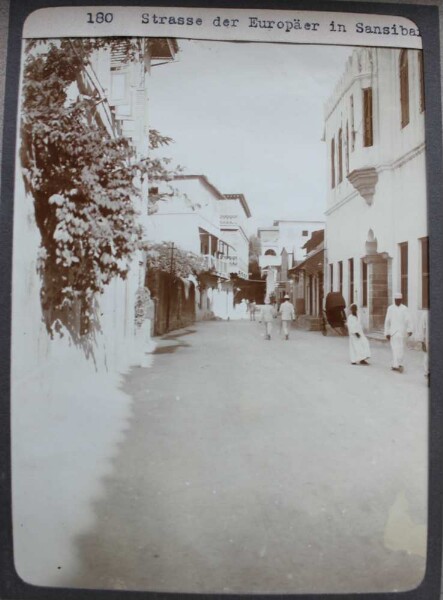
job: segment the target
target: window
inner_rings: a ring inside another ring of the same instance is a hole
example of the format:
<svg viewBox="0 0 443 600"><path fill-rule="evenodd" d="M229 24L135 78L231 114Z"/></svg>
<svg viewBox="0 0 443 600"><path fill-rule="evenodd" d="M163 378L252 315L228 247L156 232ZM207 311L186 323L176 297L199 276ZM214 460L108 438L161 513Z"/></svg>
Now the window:
<svg viewBox="0 0 443 600"><path fill-rule="evenodd" d="M352 304L354 301L354 260L355 259L351 258L348 260L349 276L349 304Z"/></svg>
<svg viewBox="0 0 443 600"><path fill-rule="evenodd" d="M422 113L425 109L425 98L424 75L424 68L423 55L423 51L418 51L418 55L419 78L420 92L419 109Z"/></svg>
<svg viewBox="0 0 443 600"><path fill-rule="evenodd" d="M368 304L368 266L367 264L363 259L361 263L362 281L362 306L367 306Z"/></svg>
<svg viewBox="0 0 443 600"><path fill-rule="evenodd" d="M268 249L265 253L265 256L276 256L276 252L272 249Z"/></svg>
<svg viewBox="0 0 443 600"><path fill-rule="evenodd" d="M338 134L338 183L341 183L343 179L343 149L342 130L340 127Z"/></svg>
<svg viewBox="0 0 443 600"><path fill-rule="evenodd" d="M421 244L421 289L422 287L421 296L421 306L424 310L429 308L429 238L425 237L420 240Z"/></svg>
<svg viewBox="0 0 443 600"><path fill-rule="evenodd" d="M350 97L350 108L351 128L351 151L354 151L355 145L355 136L354 115L354 98L352 94Z"/></svg>
<svg viewBox="0 0 443 600"><path fill-rule="evenodd" d="M308 230L303 230L302 232L302 236L305 237L309 236L308 235Z"/></svg>
<svg viewBox="0 0 443 600"><path fill-rule="evenodd" d="M364 134L363 143L364 147L369 147L373 145L373 107L372 92L372 88L364 88L363 91L363 106L364 128Z"/></svg>
<svg viewBox="0 0 443 600"><path fill-rule="evenodd" d="M126 95L126 74L119 72L112 72L111 77L111 101L117 101L125 99Z"/></svg>
<svg viewBox="0 0 443 600"><path fill-rule="evenodd" d="M408 243L404 242L399 245L400 251L400 290L402 294L403 298L403 303L406 304L408 303Z"/></svg>
<svg viewBox="0 0 443 600"><path fill-rule="evenodd" d="M205 232L201 232L203 233L200 233L200 253L204 255L208 255L210 253L209 250L209 234Z"/></svg>
<svg viewBox="0 0 443 600"><path fill-rule="evenodd" d="M342 295L343 291L343 262L341 261L338 262L339 274L339 291Z"/></svg>
<svg viewBox="0 0 443 600"><path fill-rule="evenodd" d="M330 292L332 292L334 288L334 271L333 264L329 264L329 286Z"/></svg>
<svg viewBox="0 0 443 600"><path fill-rule="evenodd" d="M333 137L331 140L331 189L335 188L335 141Z"/></svg>
<svg viewBox="0 0 443 600"><path fill-rule="evenodd" d="M405 48L400 51L399 64L400 88L401 121L401 128L405 127L409 122L409 77L408 56L408 52Z"/></svg>

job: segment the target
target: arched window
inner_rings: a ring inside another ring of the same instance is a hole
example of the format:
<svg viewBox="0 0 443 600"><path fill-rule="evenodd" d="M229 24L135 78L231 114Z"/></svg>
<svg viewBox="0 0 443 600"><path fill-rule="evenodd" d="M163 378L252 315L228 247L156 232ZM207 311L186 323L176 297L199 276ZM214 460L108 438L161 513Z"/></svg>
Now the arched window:
<svg viewBox="0 0 443 600"><path fill-rule="evenodd" d="M276 256L276 252L272 249L268 249L265 253L265 256Z"/></svg>
<svg viewBox="0 0 443 600"><path fill-rule="evenodd" d="M400 92L401 120L401 128L405 127L409 122L409 75L408 56L408 52L405 48L400 51L399 62Z"/></svg>
<svg viewBox="0 0 443 600"><path fill-rule="evenodd" d="M331 188L335 188L335 141L333 137L331 140L331 148L330 152L331 156Z"/></svg>

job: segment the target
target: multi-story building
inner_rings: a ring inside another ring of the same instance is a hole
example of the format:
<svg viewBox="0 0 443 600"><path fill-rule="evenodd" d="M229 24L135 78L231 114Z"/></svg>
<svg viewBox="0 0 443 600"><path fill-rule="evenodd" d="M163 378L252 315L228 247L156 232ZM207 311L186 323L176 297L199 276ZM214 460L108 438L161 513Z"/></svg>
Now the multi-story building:
<svg viewBox="0 0 443 600"><path fill-rule="evenodd" d="M174 241L177 247L203 257L206 275L202 276L196 292L196 310L197 318L203 318L211 313L222 318L232 318L234 314L234 287L231 281L231 274L236 274L243 278L248 279L248 240L244 228L245 219L250 217L250 211L243 194L238 194L225 196L204 175L179 175L167 184L162 185L171 189L169 197L159 202L156 213L151 215L148 232L148 238L150 242Z"/></svg>
<svg viewBox="0 0 443 600"><path fill-rule="evenodd" d="M94 99L89 119L103 130L103 136L113 138L126 137L133 152L135 159L148 156L149 138L149 124L148 103L150 66L158 61L173 61L178 48L175 41L163 38L123 40L117 45L107 46L92 53L78 77L67 89L66 106L80 98ZM17 385L23 375L28 381L30 369L35 364L35 373L43 372L42 363L49 364L67 360L73 370L75 364L86 365L84 354L74 346L67 344L67 337L51 340L37 315L42 311L40 295L41 280L36 268L37 258L41 249L42 239L36 221L34 199L25 189L19 161L17 161L15 192L13 289L13 323L15 350L13 365L15 381ZM103 364L108 368L126 368L128 361L140 359L139 337L135 323L135 307L137 290L143 285L145 269L141 254L133 258L126 280L114 277L97 299L100 310L100 335L96 336L97 347L94 352L97 367ZM140 190L132 199L138 211L140 224L147 230L148 181L140 181ZM140 52L134 54L133 60L125 60L125 45L135 42ZM34 52L39 53L44 61L48 46L40 45ZM33 340L20 350L19 340Z"/></svg>
<svg viewBox="0 0 443 600"><path fill-rule="evenodd" d="M246 220L252 216L244 194L224 194L223 201L218 202L218 206L220 217L220 228L224 238L236 249L235 256L229 257L230 267L231 273L235 273L240 277L247 280L249 276L248 270L249 264L249 240L246 231Z"/></svg>
<svg viewBox="0 0 443 600"><path fill-rule="evenodd" d="M320 221L286 220L275 220L272 227L258 229L258 236L261 246L261 253L259 259L259 266L266 275L266 296L274 295L279 297L287 293L291 293L291 280L288 276L288 271L294 267L297 262L301 262L306 256L306 242L311 234L316 230L324 226L324 222Z"/></svg>
<svg viewBox="0 0 443 600"><path fill-rule="evenodd" d="M143 281L143 268L138 255L134 256L126 280L114 277L96 297L94 305L100 324L84 346L80 328L74 343L67 334L50 336L42 320L41 278L38 272L38 258L44 249L36 214L36 198L25 188L20 157L17 152L15 179L11 343L11 404L14 410L10 428L14 439L13 480L14 512L14 557L17 570L22 579L33 585L63 585L63 579L49 566L62 557L66 557L72 536L78 528L78 514L87 498L78 493L67 511L65 495L54 493L48 503L47 481L56 481L62 471L66 481L76 480L80 472L88 479L86 461L71 461L68 456L75 455L75 439L82 439L83 449L91 442L96 451L92 480L96 477L99 461L112 452L112 435L100 436L88 429L87 424L107 415L105 428L108 434L112 419L125 419L124 397L118 388L121 373L132 364L143 364L144 348L135 321L136 292ZM68 88L65 106L79 97L87 97L92 100L87 115L88 122L99 128L104 138L126 136L136 156L141 156L148 149L148 125L147 98L149 90L149 66L156 56L163 61L172 60L177 49L174 42L158 38L154 41L140 40L140 55L128 63L120 60L107 48L93 55L88 63L83 63L83 74ZM29 461L31 457L42 457L40 450L43 440L49 438L56 430L59 455L57 461L37 460ZM41 541L51 527L62 532L45 553L41 553ZM132 200L141 207L147 207L147 195L142 191ZM44 98L49 124L52 108L50 95ZM39 45L35 51L45 60L45 45ZM32 506L42 507L37 514ZM95 437L88 439L85 430ZM30 411L30 397L34 405ZM23 68L23 78L28 76ZM30 82L23 79L22 85Z"/></svg>
<svg viewBox="0 0 443 600"><path fill-rule="evenodd" d="M328 157L329 190L327 199L325 291L341 291L348 304L357 302L364 325L369 331L382 329L387 306L391 303L393 293L400 291L416 322L429 306L428 284L429 280L425 160L423 64L421 51L404 49L360 48L354 50L346 65L345 72L325 106L325 138Z"/></svg>

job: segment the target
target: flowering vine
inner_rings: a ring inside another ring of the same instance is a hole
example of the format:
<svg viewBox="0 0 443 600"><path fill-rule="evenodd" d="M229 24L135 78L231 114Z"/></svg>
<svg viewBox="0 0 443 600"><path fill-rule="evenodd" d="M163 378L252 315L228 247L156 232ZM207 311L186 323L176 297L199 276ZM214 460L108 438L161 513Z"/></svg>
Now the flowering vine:
<svg viewBox="0 0 443 600"><path fill-rule="evenodd" d="M169 178L168 164L162 159L135 160L134 152L127 139L118 134L117 129L110 132L102 122L96 106L105 100L95 91L83 94L85 71L90 64L91 54L101 48L123 47L126 61L143 60L144 40L114 38L91 40L67 39L33 41L27 45L23 82L21 133L21 161L26 190L34 199L35 219L41 235L41 247L38 259L38 270L42 278L41 301L44 321L49 334L67 329L76 342L99 326L95 308L95 298L114 277L126 278L132 255L140 246L142 234L134 204L134 197L140 192L134 185L135 178L145 174L161 179ZM150 145L157 148L173 141L155 131L150 134ZM73 83L80 89L75 100L71 99L68 92ZM150 204L155 203L160 198L150 198Z"/></svg>

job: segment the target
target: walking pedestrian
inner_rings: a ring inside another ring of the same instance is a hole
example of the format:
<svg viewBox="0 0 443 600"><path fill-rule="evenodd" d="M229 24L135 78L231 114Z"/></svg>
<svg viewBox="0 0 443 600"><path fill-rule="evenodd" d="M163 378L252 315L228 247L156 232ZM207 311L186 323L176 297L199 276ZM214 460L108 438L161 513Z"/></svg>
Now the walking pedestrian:
<svg viewBox="0 0 443 600"><path fill-rule="evenodd" d="M249 303L249 313L250 319L251 321L255 321L256 305L255 301L253 300L252 299Z"/></svg>
<svg viewBox="0 0 443 600"><path fill-rule="evenodd" d="M363 331L358 315L358 309L356 304L351 304L350 309L350 313L347 318L347 325L349 336L349 348L351 364L354 365L359 364L366 365L370 364L367 361L371 355L369 343Z"/></svg>
<svg viewBox="0 0 443 600"><path fill-rule="evenodd" d="M285 340L289 340L289 323L295 319L295 312L293 304L289 301L290 299L288 295L285 295L283 303L280 305L279 312L281 316L282 322L282 331L285 336Z"/></svg>
<svg viewBox="0 0 443 600"><path fill-rule="evenodd" d="M392 371L403 372L404 368L403 364L406 339L413 333L412 324L408 308L402 302L403 297L401 293L394 294L394 303L389 306L387 312L385 320L385 336L390 342L392 353Z"/></svg>
<svg viewBox="0 0 443 600"><path fill-rule="evenodd" d="M265 305L262 307L260 315L259 322L264 322L265 326L265 339L270 341L272 330L272 323L274 318L276 318L276 313L275 308L271 304L269 299L265 299Z"/></svg>

